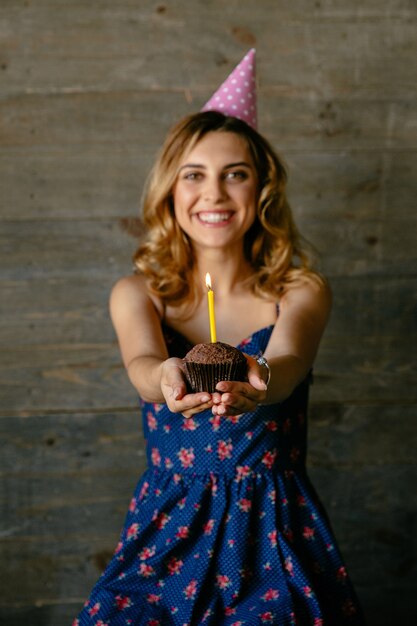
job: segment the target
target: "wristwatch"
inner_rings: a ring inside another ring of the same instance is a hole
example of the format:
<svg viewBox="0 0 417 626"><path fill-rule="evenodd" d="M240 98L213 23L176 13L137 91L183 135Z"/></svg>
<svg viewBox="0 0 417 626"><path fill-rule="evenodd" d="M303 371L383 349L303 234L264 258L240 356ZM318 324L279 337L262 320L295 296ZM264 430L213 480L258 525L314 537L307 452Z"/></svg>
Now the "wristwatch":
<svg viewBox="0 0 417 626"><path fill-rule="evenodd" d="M271 376L271 372L270 367L267 361L264 356L259 356L256 360L259 365L266 367L267 371L267 375L266 386L269 384Z"/></svg>

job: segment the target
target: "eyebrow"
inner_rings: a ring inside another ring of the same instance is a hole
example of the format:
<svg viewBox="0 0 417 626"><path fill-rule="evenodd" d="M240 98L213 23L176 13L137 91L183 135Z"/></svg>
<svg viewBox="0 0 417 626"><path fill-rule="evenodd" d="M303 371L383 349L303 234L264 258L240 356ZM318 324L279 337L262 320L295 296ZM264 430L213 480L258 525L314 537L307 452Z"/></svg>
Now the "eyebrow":
<svg viewBox="0 0 417 626"><path fill-rule="evenodd" d="M239 162L231 163L224 166L223 170L229 169L235 167L246 167L250 169L251 169L251 165L248 162L242 161ZM188 163L180 167L179 171L184 170L182 169L189 168L206 169L206 166L202 164L198 164Z"/></svg>

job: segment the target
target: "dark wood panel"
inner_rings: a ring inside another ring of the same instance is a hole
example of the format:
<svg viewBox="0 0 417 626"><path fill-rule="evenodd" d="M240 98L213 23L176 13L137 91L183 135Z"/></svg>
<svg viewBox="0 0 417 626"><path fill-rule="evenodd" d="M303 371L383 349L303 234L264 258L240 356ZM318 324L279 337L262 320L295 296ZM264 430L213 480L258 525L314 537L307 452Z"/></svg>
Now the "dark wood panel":
<svg viewBox="0 0 417 626"><path fill-rule="evenodd" d="M205 101L188 103L182 93L154 93L145 91L138 93L74 93L43 95L20 95L0 101L0 128L3 146L14 147L78 146L100 146L102 150L110 150L115 143L145 145L148 141L154 146L156 137L160 140L171 124L185 114L198 111ZM324 97L312 99L301 97L294 99L283 98L280 94L266 93L260 100L260 129L274 144L278 144L282 149L319 150L378 150L387 152L408 146L415 150L416 133L413 108L410 100L396 102L375 100L366 103L342 97L334 101Z"/></svg>
<svg viewBox="0 0 417 626"><path fill-rule="evenodd" d="M15 285L17 299L20 291L18 281L44 278L49 281L50 294L56 279L57 289L66 276L68 279L104 276L105 285L110 285L120 276L131 272L133 267L131 259L137 245L137 238L129 235L123 230L121 219L86 220L32 220L3 222L0 235L0 253L2 260L0 275L11 295ZM402 219L396 216L388 220L376 217L372 219L335 219L330 216L326 218L316 217L302 217L298 221L304 235L319 252L322 270L326 275L336 277L357 276L374 282L379 275L379 282L373 285L374 290L383 289L388 282L392 283L394 277L409 277L412 282L417 266L417 251L415 244L416 217ZM36 302L37 294L27 292L28 303L33 296Z"/></svg>
<svg viewBox="0 0 417 626"><path fill-rule="evenodd" d="M83 262L88 274L71 276L72 264L59 268L59 275L54 278L40 275L20 280L5 280L0 282L3 298L0 304L0 313L2 320L0 327L0 342L5 346L30 350L30 346L66 344L72 342L79 344L98 344L98 350L102 349L101 344L108 344L115 341L108 311L108 298L113 283L124 270L129 274L128 267L113 268L108 270L95 266L96 257L84 258ZM339 341L341 351L350 340L353 345L362 344L362 353L372 355L399 354L417 332L416 306L417 291L416 278L412 276L338 276L330 275L330 282L333 293L333 311L323 339L329 350L336 349ZM24 354L18 351L14 354L18 360ZM50 263L48 268L52 276L54 269ZM11 363L11 355L3 363ZM60 353L57 347L54 362ZM401 339L406 328L407 336Z"/></svg>
<svg viewBox="0 0 417 626"><path fill-rule="evenodd" d="M377 93L397 97L398 93L415 95L415 83L408 60L413 49L415 11L410 4L390 3L388 9L372 2L369 9L358 5L340 7L339 3L322 3L306 8L303 2L282 6L270 0L264 1L261 12L255 2L245 3L245 10L237 12L234 4L217 1L208 3L147 3L138 10L137 3L125 2L114 7L102 2L100 13L84 2L60 3L59 11L52 10L52 3L21 3L3 10L3 71L8 74L8 92L25 91L136 89L156 90L164 88L201 91L204 99L233 67L248 48L258 44L262 84L273 85L288 93L371 95Z"/></svg>

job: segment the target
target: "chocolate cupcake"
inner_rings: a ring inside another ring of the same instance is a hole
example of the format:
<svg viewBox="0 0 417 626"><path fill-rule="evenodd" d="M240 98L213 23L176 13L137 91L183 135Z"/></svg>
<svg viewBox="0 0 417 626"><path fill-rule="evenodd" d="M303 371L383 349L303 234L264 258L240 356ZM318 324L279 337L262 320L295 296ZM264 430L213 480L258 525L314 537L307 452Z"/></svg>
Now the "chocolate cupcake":
<svg viewBox="0 0 417 626"><path fill-rule="evenodd" d="M196 345L188 352L184 358L186 376L192 391L197 392L205 391L213 393L218 382L223 381L247 381L247 360L241 351L227 344L220 342L214 343L201 343Z"/></svg>

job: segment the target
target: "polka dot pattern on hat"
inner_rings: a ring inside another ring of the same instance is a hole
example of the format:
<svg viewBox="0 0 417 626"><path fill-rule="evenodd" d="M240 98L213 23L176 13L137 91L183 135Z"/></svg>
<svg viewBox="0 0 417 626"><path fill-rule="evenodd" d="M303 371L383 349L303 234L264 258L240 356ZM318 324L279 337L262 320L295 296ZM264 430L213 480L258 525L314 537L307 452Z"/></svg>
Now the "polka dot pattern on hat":
<svg viewBox="0 0 417 626"><path fill-rule="evenodd" d="M201 111L207 111L214 110L241 119L256 130L257 128L256 80L256 72L255 49L251 49L204 106Z"/></svg>

